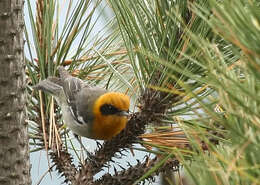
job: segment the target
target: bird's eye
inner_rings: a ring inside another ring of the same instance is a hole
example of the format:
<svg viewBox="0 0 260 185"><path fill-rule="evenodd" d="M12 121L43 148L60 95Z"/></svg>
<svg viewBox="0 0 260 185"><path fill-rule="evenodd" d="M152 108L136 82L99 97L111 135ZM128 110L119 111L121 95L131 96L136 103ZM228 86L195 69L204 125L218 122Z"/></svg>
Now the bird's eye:
<svg viewBox="0 0 260 185"><path fill-rule="evenodd" d="M100 112L104 115L109 115L118 114L116 113L120 112L117 108L110 104L105 104L100 107Z"/></svg>

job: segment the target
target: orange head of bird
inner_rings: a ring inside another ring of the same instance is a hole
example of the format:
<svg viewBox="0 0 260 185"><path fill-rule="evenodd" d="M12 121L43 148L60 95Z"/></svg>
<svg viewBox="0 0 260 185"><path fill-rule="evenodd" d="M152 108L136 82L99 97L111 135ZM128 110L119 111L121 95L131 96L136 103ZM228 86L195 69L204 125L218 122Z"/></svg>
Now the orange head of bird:
<svg viewBox="0 0 260 185"><path fill-rule="evenodd" d="M128 119L127 118L130 104L130 100L129 96L126 95L121 93L115 92L109 92L102 95L95 101L93 109L94 117L93 128L92 130L93 138L97 139L101 139L105 140L110 139L124 129L126 125Z"/></svg>

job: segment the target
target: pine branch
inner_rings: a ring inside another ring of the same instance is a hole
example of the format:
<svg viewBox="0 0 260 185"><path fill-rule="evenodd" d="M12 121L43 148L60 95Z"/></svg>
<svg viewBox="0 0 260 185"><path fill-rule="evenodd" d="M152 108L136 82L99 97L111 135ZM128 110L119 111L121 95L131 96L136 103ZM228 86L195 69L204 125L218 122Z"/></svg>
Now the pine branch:
<svg viewBox="0 0 260 185"><path fill-rule="evenodd" d="M51 158L56 167L56 169L60 175L65 177L65 183L71 182L73 184L75 181L75 176L77 173L78 172L74 164L73 163L73 157L65 150L63 149L59 151L57 150L55 150L50 153Z"/></svg>
<svg viewBox="0 0 260 185"><path fill-rule="evenodd" d="M125 148L130 148L132 144L137 142L138 138L136 137L141 134L144 133L145 126L147 123L141 113L135 113L137 114L133 114L125 129L119 134L113 138L111 140L107 141L95 151L95 153L91 158L95 160L89 160L87 164L88 168L86 169L91 169L93 174L94 174L100 171L100 170L108 161L112 161L111 158L114 157L118 151L121 155L121 151Z"/></svg>
<svg viewBox="0 0 260 185"><path fill-rule="evenodd" d="M120 173L115 169L114 168L115 175L112 176L112 175L108 173L106 174L101 178L94 182L94 185L99 185L103 184L110 185L123 185L121 184L127 185L131 185L135 183L138 180L145 174L160 161L160 158L155 158L151 160L148 156L146 159L142 164L140 161L137 161L137 165L133 166L129 164L129 168L127 170L123 169ZM167 161L164 165L159 168L153 173L149 174L147 178L146 179L147 181L154 182L154 176L158 175L159 173L167 171L167 170L176 171L179 169L179 164L178 160L170 160L172 161ZM142 182L141 180L138 184Z"/></svg>

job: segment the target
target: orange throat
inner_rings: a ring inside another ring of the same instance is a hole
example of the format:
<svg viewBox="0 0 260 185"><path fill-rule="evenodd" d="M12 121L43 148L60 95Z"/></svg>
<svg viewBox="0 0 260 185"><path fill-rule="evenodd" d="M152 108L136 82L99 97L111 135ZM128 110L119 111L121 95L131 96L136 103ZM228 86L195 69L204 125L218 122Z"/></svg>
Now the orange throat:
<svg viewBox="0 0 260 185"><path fill-rule="evenodd" d="M125 127L127 122L127 118L122 116L112 115L105 116L101 115L100 115L98 116L97 116L95 120L94 120L92 133L94 133L93 135L93 139L108 140L120 133Z"/></svg>

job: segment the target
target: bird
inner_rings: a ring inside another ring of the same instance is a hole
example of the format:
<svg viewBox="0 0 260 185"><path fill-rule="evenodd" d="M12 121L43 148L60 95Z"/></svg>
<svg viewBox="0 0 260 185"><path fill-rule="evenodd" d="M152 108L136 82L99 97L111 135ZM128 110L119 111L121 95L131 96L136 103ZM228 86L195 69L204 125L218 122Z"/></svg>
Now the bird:
<svg viewBox="0 0 260 185"><path fill-rule="evenodd" d="M97 140L109 140L121 132L126 126L128 120L130 103L130 97L122 93L108 90L99 87L91 86L79 78L72 76L64 67L60 66L58 68L59 77L51 76L46 79L41 81L32 88L34 89L43 91L53 96L62 110L62 118L65 124L73 133L79 142L78 136L81 136Z"/></svg>

